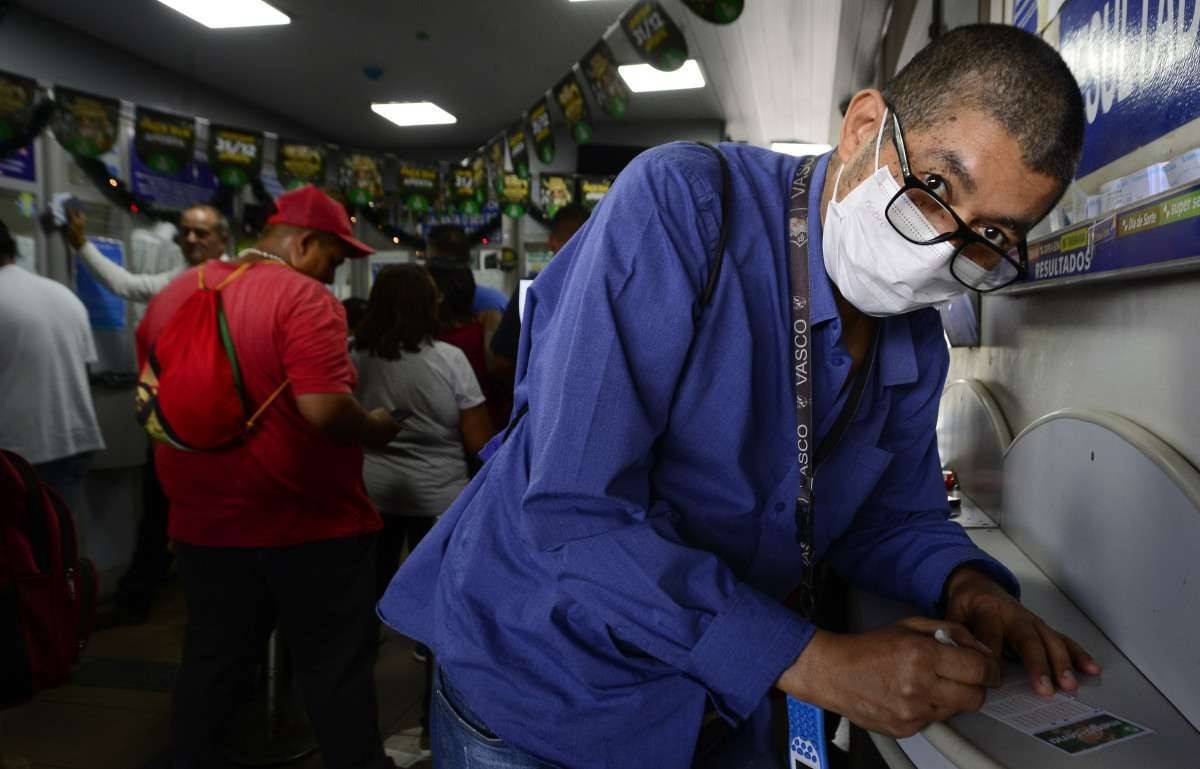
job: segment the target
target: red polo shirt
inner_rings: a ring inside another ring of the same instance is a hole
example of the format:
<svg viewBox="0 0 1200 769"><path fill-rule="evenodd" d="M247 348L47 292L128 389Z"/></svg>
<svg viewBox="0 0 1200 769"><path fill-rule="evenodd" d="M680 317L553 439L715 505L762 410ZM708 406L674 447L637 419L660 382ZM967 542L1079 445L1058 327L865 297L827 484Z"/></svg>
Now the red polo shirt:
<svg viewBox="0 0 1200 769"><path fill-rule="evenodd" d="M170 503L169 536L192 545L246 547L277 546L356 535L381 529L381 518L365 493L362 471L363 455L359 446L339 445L316 430L299 413L294 396L311 393L352 393L357 377L347 352L347 334L344 310L326 286L281 264L263 261L222 290L222 297L250 402L262 404L285 378L290 386L270 407L246 442L220 452L184 452L162 444L156 447L156 470ZM197 267L184 272L152 299L136 332L139 366L170 316L197 288ZM212 260L205 265L206 284L214 287L237 266Z"/></svg>

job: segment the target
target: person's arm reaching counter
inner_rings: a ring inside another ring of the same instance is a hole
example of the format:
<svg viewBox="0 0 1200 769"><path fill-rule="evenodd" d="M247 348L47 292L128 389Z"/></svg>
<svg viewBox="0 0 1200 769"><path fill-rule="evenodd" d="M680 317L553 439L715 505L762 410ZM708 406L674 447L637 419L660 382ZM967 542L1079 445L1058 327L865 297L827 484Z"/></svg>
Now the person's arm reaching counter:
<svg viewBox="0 0 1200 769"><path fill-rule="evenodd" d="M68 211L69 221L66 236L69 244L78 254L96 280L122 299L135 302L147 302L182 271L182 266L176 270L153 274L135 274L114 263L102 255L93 243L88 241L86 235L86 218L82 213L75 211Z"/></svg>

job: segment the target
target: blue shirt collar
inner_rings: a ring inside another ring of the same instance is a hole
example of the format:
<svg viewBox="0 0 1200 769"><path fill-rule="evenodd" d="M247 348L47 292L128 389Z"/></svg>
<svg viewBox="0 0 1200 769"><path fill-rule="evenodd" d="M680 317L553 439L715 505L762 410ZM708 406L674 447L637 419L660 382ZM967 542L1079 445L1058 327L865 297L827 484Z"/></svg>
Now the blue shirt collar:
<svg viewBox="0 0 1200 769"><path fill-rule="evenodd" d="M810 278L810 320L813 325L830 321L839 317L831 281L825 267L823 253L821 210L821 199L832 152L820 156L815 167L809 193L809 239L808 250ZM918 375L914 344L908 315L880 319L879 377L884 386L907 384L917 381Z"/></svg>

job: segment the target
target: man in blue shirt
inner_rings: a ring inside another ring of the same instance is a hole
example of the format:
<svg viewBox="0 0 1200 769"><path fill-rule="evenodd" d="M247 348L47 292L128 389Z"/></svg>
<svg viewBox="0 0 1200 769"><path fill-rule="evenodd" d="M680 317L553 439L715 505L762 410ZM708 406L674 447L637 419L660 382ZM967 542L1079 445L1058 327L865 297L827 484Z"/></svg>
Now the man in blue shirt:
<svg viewBox="0 0 1200 769"><path fill-rule="evenodd" d="M1093 675L1100 670L1082 649L1020 606L1015 579L948 520L935 437L936 412L949 361L935 305L969 287L988 290L1014 279L1025 233L1053 206L1073 174L1083 136L1082 104L1077 85L1057 54L1036 37L1010 27L982 25L952 30L920 53L882 92L863 90L849 104L837 150L817 161L806 189L807 219L788 220L800 160L745 146L721 146L731 174L727 193L714 154L699 145L673 144L643 154L628 167L590 219L530 288L521 337L514 423L505 441L395 578L379 609L387 624L432 646L439 663L432 743L441 767L465 766L474 756L497 766L642 767L741 766L766 752L767 694L774 686L870 729L900 736L982 704L986 687L998 683L1000 651L1006 642L1022 656L1039 693L1076 688L1072 667ZM917 604L927 616L868 633L841 636L817 628L783 601L802 582L796 434L800 424L793 381L793 304L809 312L813 446L830 436L860 371L868 372L861 402L813 481L810 551L854 585ZM807 233L808 291L789 285L789 237ZM710 302L702 308L725 202L728 221L724 261ZM724 746L697 752L701 724L721 719L736 728ZM958 648L935 642L938 627L952 634Z"/></svg>

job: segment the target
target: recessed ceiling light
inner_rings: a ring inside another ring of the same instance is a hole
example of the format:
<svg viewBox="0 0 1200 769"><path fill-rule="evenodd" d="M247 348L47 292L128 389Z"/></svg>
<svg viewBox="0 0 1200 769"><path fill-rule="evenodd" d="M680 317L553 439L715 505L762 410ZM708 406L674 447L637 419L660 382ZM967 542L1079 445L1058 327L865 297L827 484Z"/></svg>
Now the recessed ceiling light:
<svg viewBox="0 0 1200 769"><path fill-rule="evenodd" d="M370 106L374 112L399 126L407 127L412 126L455 124L458 118L428 100L420 102L404 102L374 103Z"/></svg>
<svg viewBox="0 0 1200 769"><path fill-rule="evenodd" d="M773 151L791 155L800 156L820 155L830 151L832 149L832 145L820 143L811 143L787 141L777 141L771 143L770 148Z"/></svg>
<svg viewBox="0 0 1200 769"><path fill-rule="evenodd" d="M705 79L696 60L688 59L683 65L674 71L666 72L657 69L648 64L622 65L618 67L619 74L633 92L639 93L701 88L705 86Z"/></svg>
<svg viewBox="0 0 1200 769"><path fill-rule="evenodd" d="M159 2L211 29L283 25L290 24L290 17L262 0L159 0Z"/></svg>

